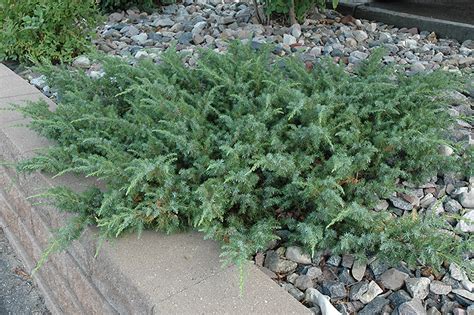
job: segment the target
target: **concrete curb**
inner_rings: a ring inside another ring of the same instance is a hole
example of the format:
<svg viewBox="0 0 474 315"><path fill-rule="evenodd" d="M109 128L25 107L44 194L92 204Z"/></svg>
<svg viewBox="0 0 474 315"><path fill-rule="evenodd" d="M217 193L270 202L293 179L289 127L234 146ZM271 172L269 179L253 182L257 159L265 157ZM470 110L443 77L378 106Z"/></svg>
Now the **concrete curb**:
<svg viewBox="0 0 474 315"><path fill-rule="evenodd" d="M474 25L443 20L416 15L409 14L380 8L373 7L363 4L354 4L340 3L337 9L340 12L345 15L350 14L357 18L361 18L369 20L374 20L397 26L398 27L405 27L409 28L416 27L421 30L428 31L433 31L442 37L457 39L457 40L462 42L468 39L474 39Z"/></svg>
<svg viewBox="0 0 474 315"><path fill-rule="evenodd" d="M219 247L215 242L203 240L202 235L195 233L186 233L167 236L159 233L145 232L139 240L134 234L125 236L103 246L98 256L94 257L97 248L96 229L90 228L67 251L55 255L33 276L45 298L49 310L54 314L277 314L312 314L309 310L293 298L256 267L249 264L245 290L241 297L239 289L238 273L233 267L222 268L219 259ZM45 204L37 204L38 200L31 201L28 197L45 191L50 187L61 185L79 191L92 184L101 186L98 182L69 176L53 179L46 174L36 173L28 175L16 173L14 169L0 166L0 223L12 245L23 260L27 268L32 269L52 235L50 231L62 225L69 215ZM1 110L14 103L43 99L54 109L55 105L38 91L0 63L0 160L14 162L35 155L35 150L51 144L25 127L14 126L28 122L17 113Z"/></svg>

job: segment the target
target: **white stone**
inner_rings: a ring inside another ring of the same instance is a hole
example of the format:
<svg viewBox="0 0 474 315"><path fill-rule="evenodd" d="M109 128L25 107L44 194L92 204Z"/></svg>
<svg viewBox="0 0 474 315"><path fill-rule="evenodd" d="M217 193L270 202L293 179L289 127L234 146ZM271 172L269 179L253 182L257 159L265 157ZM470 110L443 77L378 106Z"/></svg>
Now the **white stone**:
<svg viewBox="0 0 474 315"><path fill-rule="evenodd" d="M135 55L134 57L137 59L140 59L148 57L150 55L145 51L138 51Z"/></svg>
<svg viewBox="0 0 474 315"><path fill-rule="evenodd" d="M283 44L290 46L296 43L297 41L295 37L291 35L287 34L284 34L283 39Z"/></svg>
<svg viewBox="0 0 474 315"><path fill-rule="evenodd" d="M368 286L368 290L363 294L361 295L360 300L362 303L366 304L370 302L376 297L382 293L383 291L377 284L375 281L371 281Z"/></svg>
<svg viewBox="0 0 474 315"><path fill-rule="evenodd" d="M311 264L311 258L309 254L303 252L302 248L298 246L289 246L286 251L285 254L286 258L297 263L304 264Z"/></svg>
<svg viewBox="0 0 474 315"><path fill-rule="evenodd" d="M421 278L410 278L405 280L406 286L408 291L412 296L413 298L422 300L428 296L429 292L430 282L431 282L429 278L423 277L419 277Z"/></svg>
<svg viewBox="0 0 474 315"><path fill-rule="evenodd" d="M354 38L359 42L366 41L364 40L368 39L368 36L366 32L362 30L357 30L353 32Z"/></svg>
<svg viewBox="0 0 474 315"><path fill-rule="evenodd" d="M457 225L457 229L458 228L462 231L468 233L474 233L474 210L470 210L470 211L463 215L462 218Z"/></svg>
<svg viewBox="0 0 474 315"><path fill-rule="evenodd" d="M291 26L291 35L295 37L297 40L301 35L302 31L301 30L301 25L296 23Z"/></svg>
<svg viewBox="0 0 474 315"><path fill-rule="evenodd" d="M148 38L148 35L145 33L140 33L140 34L132 36L131 39L141 45L145 43Z"/></svg>

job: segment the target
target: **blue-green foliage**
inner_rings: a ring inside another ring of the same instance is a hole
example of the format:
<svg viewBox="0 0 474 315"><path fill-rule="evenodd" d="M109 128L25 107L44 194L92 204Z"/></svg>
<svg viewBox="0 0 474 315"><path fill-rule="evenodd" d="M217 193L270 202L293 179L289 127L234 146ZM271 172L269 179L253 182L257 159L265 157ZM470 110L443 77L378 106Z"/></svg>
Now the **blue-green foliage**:
<svg viewBox="0 0 474 315"><path fill-rule="evenodd" d="M56 191L57 199L65 210L76 209L87 222L94 221L104 236L115 237L125 232L152 229L169 232L191 228L203 231L211 238L222 242L224 259L240 263L255 252L264 250L269 242L277 238L275 231L281 228L290 229L292 241L303 245L310 251L330 249L338 253L346 252L374 254L392 261L404 260L413 265L417 262L437 266L445 260L460 261L462 252L474 243L448 233L453 228L439 218L415 215L396 219L387 212L375 212L371 210L379 198L387 197L397 189L397 179L418 183L442 171L472 173L472 151L462 153L462 147L450 143L464 159L442 156L438 153L439 144L448 143L446 133L452 122L440 92L457 86L458 79L443 72L408 77L380 63L382 51L377 51L353 76L328 60L308 71L298 59L286 58L274 60L268 49L256 52L249 47L235 44L224 55L203 49L196 69L186 68L177 52L167 51L160 66L145 60L135 67L112 56L102 58L106 76L93 80L80 71L49 70L50 85L59 89L59 105L54 113L42 102L21 109L32 121L30 127L58 144L39 156L21 164L20 170L43 170L55 173L71 172L99 178L108 185L106 192L92 191L85 198ZM76 207L83 202L90 206Z"/></svg>

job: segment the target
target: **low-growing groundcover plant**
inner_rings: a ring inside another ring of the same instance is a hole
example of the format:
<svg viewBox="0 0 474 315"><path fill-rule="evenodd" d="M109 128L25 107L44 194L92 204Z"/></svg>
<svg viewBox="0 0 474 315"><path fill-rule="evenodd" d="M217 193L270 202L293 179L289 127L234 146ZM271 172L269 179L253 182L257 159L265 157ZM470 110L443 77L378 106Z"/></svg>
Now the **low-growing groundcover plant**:
<svg viewBox="0 0 474 315"><path fill-rule="evenodd" d="M375 204L398 189L397 180L420 183L439 172L462 172L472 174L472 153L448 141L447 132L452 123L442 91L458 86L459 79L443 72L408 76L380 63L383 52L378 50L353 76L329 60L317 65L310 71L296 58L273 59L269 48L256 52L247 46L234 44L225 55L203 49L196 68L186 68L177 52L167 51L158 65L146 60L134 66L114 57L101 58L106 73L102 78L92 79L83 72L52 68L46 71L50 85L58 89L59 104L55 112L49 111L45 103L36 103L20 109L32 119L30 127L58 144L18 166L21 171L41 170L60 175L68 172L97 177L108 185L105 192L93 188L80 196L62 187L50 192L61 209L78 214L71 224L60 230L46 254L61 249L80 234L87 224L98 224L103 237L116 237L125 232L153 229L169 233L181 230L196 229L222 244L224 261L242 265L252 254L265 250L281 228L290 231L290 242L305 246L309 253L328 248L334 253L353 253L378 256L394 263L404 261L411 265L421 264L437 267L444 262L463 262L462 254L473 250L472 238L456 230L441 217L417 214L396 218L387 211L377 212L371 210ZM440 155L437 150L441 144L451 145L462 157Z"/></svg>
<svg viewBox="0 0 474 315"><path fill-rule="evenodd" d="M55 62L69 61L76 56L89 50L91 46L89 37L93 35L93 29L100 18L94 0L0 0L0 60L18 60L22 62L29 62L44 59Z"/></svg>

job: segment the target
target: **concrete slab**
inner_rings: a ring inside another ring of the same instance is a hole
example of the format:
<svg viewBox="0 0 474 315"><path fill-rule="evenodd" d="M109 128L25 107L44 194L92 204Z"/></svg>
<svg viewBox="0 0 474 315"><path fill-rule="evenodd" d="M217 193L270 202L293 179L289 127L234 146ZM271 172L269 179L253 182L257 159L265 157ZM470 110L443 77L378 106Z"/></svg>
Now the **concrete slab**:
<svg viewBox="0 0 474 315"><path fill-rule="evenodd" d="M5 75L0 77L0 99L3 98L19 96L30 94L37 94L39 91L34 87L20 77L16 75ZM4 72L5 74L5 69Z"/></svg>
<svg viewBox="0 0 474 315"><path fill-rule="evenodd" d="M43 94L38 91L36 93L10 97L0 98L0 113L1 111L0 120L0 127L4 126L8 126L12 122L16 122L25 119L21 113L11 110L11 105L14 104L22 106L27 104L29 102L33 102L37 101L42 100L46 102L50 105L50 110L54 110L56 104L53 102Z"/></svg>
<svg viewBox="0 0 474 315"><path fill-rule="evenodd" d="M17 75L15 73L6 66L4 64L0 63L0 77L11 76Z"/></svg>
<svg viewBox="0 0 474 315"><path fill-rule="evenodd" d="M219 245L212 241L206 241L201 234L193 232L169 235L146 231L139 240L136 235L127 235L104 245L98 257L93 258L97 247L97 228L91 227L86 229L81 239L77 241L65 252L53 255L44 267L34 276L44 294L49 308L53 314L199 314L312 314L309 310L294 299L267 276L253 265L249 266L244 293L240 295L238 273L234 268L221 268ZM70 175L53 180L49 174L18 175L10 168L0 172L0 222L12 244L21 254L28 267L32 268L51 235L49 228L63 222L66 216L55 209L38 205L25 197L45 190L53 185L63 185L80 191L90 184L104 187L93 179L88 180ZM25 127L6 126L5 122L16 123L24 121L18 116L7 115L5 111L0 111L0 154L0 160L15 161L22 157L33 155L35 150L50 145L48 141ZM0 64L0 107L12 101L21 103L31 99L42 98L34 88Z"/></svg>

